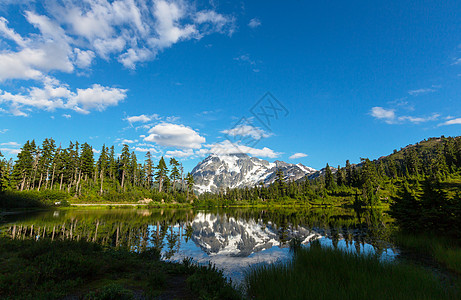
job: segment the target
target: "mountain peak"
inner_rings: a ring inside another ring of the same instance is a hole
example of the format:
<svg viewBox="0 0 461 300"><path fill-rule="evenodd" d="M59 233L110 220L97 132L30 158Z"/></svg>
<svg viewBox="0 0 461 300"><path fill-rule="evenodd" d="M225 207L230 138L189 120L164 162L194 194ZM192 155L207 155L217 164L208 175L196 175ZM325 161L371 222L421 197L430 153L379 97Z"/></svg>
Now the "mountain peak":
<svg viewBox="0 0 461 300"><path fill-rule="evenodd" d="M231 154L212 154L199 163L192 171L192 175L194 176L196 191L200 193L207 192L215 192L229 188L235 188L252 187L261 182L267 185L275 181L277 170L281 170L287 180L296 180L316 172L315 169L298 164L292 164L281 161L276 161L272 163L265 160L247 155L243 153L235 153Z"/></svg>

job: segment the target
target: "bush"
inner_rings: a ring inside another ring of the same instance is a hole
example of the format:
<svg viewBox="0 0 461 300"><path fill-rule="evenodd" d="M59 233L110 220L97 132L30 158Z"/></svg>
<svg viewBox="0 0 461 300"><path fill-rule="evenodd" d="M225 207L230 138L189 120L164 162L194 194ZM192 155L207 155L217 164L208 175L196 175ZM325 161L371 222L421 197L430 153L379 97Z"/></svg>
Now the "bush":
<svg viewBox="0 0 461 300"><path fill-rule="evenodd" d="M113 300L111 299L129 300L134 299L134 295L132 291L126 289L122 286L117 284L109 284L111 285L107 285L100 289L91 292L86 295L85 295L83 299L88 300Z"/></svg>

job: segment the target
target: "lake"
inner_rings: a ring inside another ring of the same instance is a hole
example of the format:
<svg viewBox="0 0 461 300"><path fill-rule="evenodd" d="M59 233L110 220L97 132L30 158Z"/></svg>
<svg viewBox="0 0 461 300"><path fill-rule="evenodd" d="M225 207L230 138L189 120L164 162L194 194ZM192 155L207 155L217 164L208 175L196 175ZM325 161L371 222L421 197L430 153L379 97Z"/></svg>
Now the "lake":
<svg viewBox="0 0 461 300"><path fill-rule="evenodd" d="M238 283L243 279L245 270L254 265L272 263L289 259L291 255L289 244L293 238L300 240L302 244L308 246L311 241L319 240L321 244L359 253L373 253L385 260L393 260L399 251L388 241L393 224L386 212L375 210L356 210L337 208L319 209L287 208L273 209L232 209L198 210L192 209L120 209L60 210L29 213L5 216L0 227L0 235L18 239L84 240L95 242L107 247L122 247L134 251L141 251L153 247L160 250L164 260L180 261L189 256L197 263L212 263L222 270L227 277Z"/></svg>

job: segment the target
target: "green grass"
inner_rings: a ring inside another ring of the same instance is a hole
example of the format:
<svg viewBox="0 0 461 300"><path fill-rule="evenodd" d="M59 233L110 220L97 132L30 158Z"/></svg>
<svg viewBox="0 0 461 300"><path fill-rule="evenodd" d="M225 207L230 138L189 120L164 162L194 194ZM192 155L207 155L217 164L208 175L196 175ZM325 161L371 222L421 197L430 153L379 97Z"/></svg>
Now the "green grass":
<svg viewBox="0 0 461 300"><path fill-rule="evenodd" d="M237 299L241 296L222 275L220 271L211 266L199 266L187 260L183 263L172 263L161 261L159 251L152 249L138 254L121 249L105 249L96 244L86 242L66 241L52 241L15 240L0 238L0 299L61 299L67 296L77 297L79 299L132 299L137 293L148 299L159 296L166 292L172 291L178 294L180 298L196 299L200 297L207 299Z"/></svg>
<svg viewBox="0 0 461 300"><path fill-rule="evenodd" d="M461 242L451 238L440 236L425 234L411 234L398 232L393 235L393 239L396 244L401 247L417 254L422 254L428 256L449 270L456 273L461 276Z"/></svg>
<svg viewBox="0 0 461 300"><path fill-rule="evenodd" d="M376 256L348 253L335 249L322 247L317 243L313 243L310 248L301 248L295 252L291 262L260 266L252 269L246 275L245 284L249 298L260 299L455 299L460 296L453 288L445 287L430 273L420 267L411 264L382 262Z"/></svg>

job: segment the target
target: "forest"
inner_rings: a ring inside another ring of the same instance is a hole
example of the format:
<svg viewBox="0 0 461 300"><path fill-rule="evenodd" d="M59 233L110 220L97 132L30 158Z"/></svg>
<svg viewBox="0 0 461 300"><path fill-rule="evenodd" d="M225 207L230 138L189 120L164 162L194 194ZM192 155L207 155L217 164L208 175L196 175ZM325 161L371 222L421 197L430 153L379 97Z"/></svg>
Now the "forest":
<svg viewBox="0 0 461 300"><path fill-rule="evenodd" d="M347 160L344 167L331 168L328 163L316 178L287 181L283 173L278 170L275 182L267 186L259 184L251 188L229 189L216 193L193 194L194 180L190 173L185 174L182 164L172 156L167 163L163 157L154 163L151 153L147 152L142 163L125 143L120 156L115 153L114 146L108 147L104 145L95 159L95 150L87 143L70 142L67 148L58 147L52 138L46 138L39 147L33 139L23 145L15 161L2 159L0 163L1 207L29 207L59 203L66 205L70 199L72 203L115 202L136 202L142 199L151 199L156 203L181 203L200 207L273 205L369 207L379 207L390 208L392 215L400 226L411 230L424 231L430 228L440 232L457 235L461 232L461 137L430 138L394 151L389 155L373 160L362 158L360 164L352 164Z"/></svg>
<svg viewBox="0 0 461 300"><path fill-rule="evenodd" d="M46 138L40 147L34 140L25 143L18 154L16 161L3 159L0 162L0 192L3 192L3 201L16 201L16 205L22 201L25 206L34 205L33 200L38 199L52 203L66 201L72 197L72 201L89 202L107 201L111 202L128 201L134 202L146 198L156 201L175 202L183 203L192 200L193 176L189 173L185 174L181 163L172 156L167 163L163 157L155 164L150 152L146 153L144 163L140 162L134 152L130 152L129 146L124 144L120 155L115 154L114 146L108 147L103 145L101 151L96 151L87 143L71 142L67 148L58 147L52 138ZM95 152L99 152L99 157L95 159Z"/></svg>

